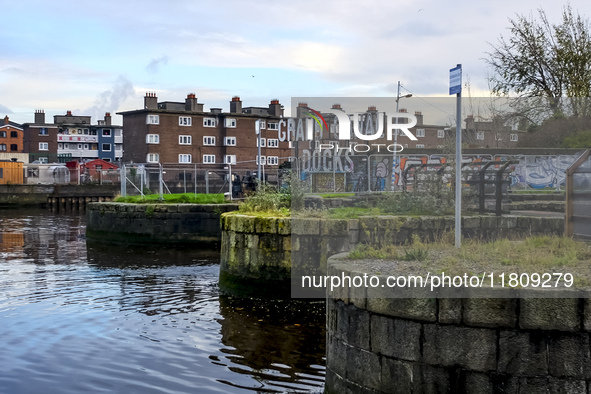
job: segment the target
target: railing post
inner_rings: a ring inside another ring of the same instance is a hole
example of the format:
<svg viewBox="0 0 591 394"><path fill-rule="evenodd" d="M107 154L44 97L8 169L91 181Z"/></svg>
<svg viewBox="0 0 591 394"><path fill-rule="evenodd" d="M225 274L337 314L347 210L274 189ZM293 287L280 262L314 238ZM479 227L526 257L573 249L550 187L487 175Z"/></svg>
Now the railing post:
<svg viewBox="0 0 591 394"><path fill-rule="evenodd" d="M126 171L125 164L122 164L120 170L120 177L121 181L120 183L121 195L122 197L126 197Z"/></svg>

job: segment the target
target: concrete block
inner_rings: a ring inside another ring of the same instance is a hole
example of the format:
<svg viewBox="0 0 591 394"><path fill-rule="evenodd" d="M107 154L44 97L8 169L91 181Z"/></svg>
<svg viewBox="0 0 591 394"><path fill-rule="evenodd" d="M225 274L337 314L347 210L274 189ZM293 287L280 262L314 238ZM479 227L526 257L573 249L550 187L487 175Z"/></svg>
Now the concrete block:
<svg viewBox="0 0 591 394"><path fill-rule="evenodd" d="M347 375L347 379L353 382L359 383L363 387L378 391L380 387L380 380L381 375L375 372L381 371L380 359L378 355L355 347L347 347L347 362L348 366Z"/></svg>
<svg viewBox="0 0 591 394"><path fill-rule="evenodd" d="M520 307L519 326L524 329L560 330L561 331L580 331L579 304L579 299L565 298L523 298L519 299Z"/></svg>
<svg viewBox="0 0 591 394"><path fill-rule="evenodd" d="M412 319L421 321L434 322L437 320L436 309L436 300L427 298L367 298L367 309L372 312L388 316Z"/></svg>
<svg viewBox="0 0 591 394"><path fill-rule="evenodd" d="M420 323L376 315L371 315L371 351L387 356L410 361L418 361L420 358L420 343L421 325Z"/></svg>
<svg viewBox="0 0 591 394"><path fill-rule="evenodd" d="M487 329L461 327L453 326L439 326L432 324L425 324L424 329L423 356L426 363L434 365L449 366L458 365L469 370L485 372L496 370L496 331Z"/></svg>
<svg viewBox="0 0 591 394"><path fill-rule="evenodd" d="M484 327L506 327L511 328L516 326L517 318L517 300L512 298L494 299L472 298L463 299L463 321L466 325Z"/></svg>
<svg viewBox="0 0 591 394"><path fill-rule="evenodd" d="M301 235L320 235L320 219L316 218L291 218L291 224L292 234Z"/></svg>
<svg viewBox="0 0 591 394"><path fill-rule="evenodd" d="M446 324L460 324L462 319L462 300L455 298L441 298L437 300L439 304L438 313L438 322Z"/></svg>
<svg viewBox="0 0 591 394"><path fill-rule="evenodd" d="M498 373L503 374L509 374L515 376L536 376L548 374L548 364L547 341L545 334L538 332L529 332L501 331L499 335L499 356L497 368Z"/></svg>
<svg viewBox="0 0 591 394"><path fill-rule="evenodd" d="M413 389L414 373L413 374L414 365L413 363L382 357L381 362L381 368L380 372L381 378L379 390L381 393L402 394L412 393Z"/></svg>
<svg viewBox="0 0 591 394"><path fill-rule="evenodd" d="M562 334L552 335L549 341L549 369L550 375L557 377L567 377L581 379L591 379L591 360L589 334L585 333L578 333L576 334Z"/></svg>

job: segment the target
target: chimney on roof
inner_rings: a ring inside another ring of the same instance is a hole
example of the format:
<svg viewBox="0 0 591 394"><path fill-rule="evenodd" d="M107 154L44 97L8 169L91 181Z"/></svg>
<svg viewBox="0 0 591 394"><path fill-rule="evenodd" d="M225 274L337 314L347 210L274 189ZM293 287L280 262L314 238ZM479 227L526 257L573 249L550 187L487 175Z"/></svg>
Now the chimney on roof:
<svg viewBox="0 0 591 394"><path fill-rule="evenodd" d="M105 125L110 126L111 126L112 122L111 114L108 112L106 112L104 117L104 121Z"/></svg>
<svg viewBox="0 0 591 394"><path fill-rule="evenodd" d="M403 108L402 108L398 110L400 111L398 112L403 113L407 113L407 109Z"/></svg>
<svg viewBox="0 0 591 394"><path fill-rule="evenodd" d="M34 119L34 123L37 124L45 124L45 115L44 110L40 109L39 110L35 110Z"/></svg>
<svg viewBox="0 0 591 394"><path fill-rule="evenodd" d="M9 124L9 117L6 115L4 119L4 124L7 125Z"/></svg>
<svg viewBox="0 0 591 394"><path fill-rule="evenodd" d="M424 124L423 121L423 117L422 112L418 111L415 111L415 116L417 120L417 126L422 126Z"/></svg>
<svg viewBox="0 0 591 394"><path fill-rule="evenodd" d="M466 119L465 118L466 125L466 129L469 130L474 130L476 129L475 125L475 121L473 115L468 115Z"/></svg>
<svg viewBox="0 0 591 394"><path fill-rule="evenodd" d="M341 104L340 104L337 103L333 104L331 108L337 110L343 111Z"/></svg>
<svg viewBox="0 0 591 394"><path fill-rule="evenodd" d="M269 113L271 116L282 117L283 117L284 113L283 114L283 109L278 99L272 99L269 105Z"/></svg>
<svg viewBox="0 0 591 394"><path fill-rule="evenodd" d="M304 116L310 112L307 108L308 106L309 105L305 102L299 102L298 105L296 115L299 118Z"/></svg>
<svg viewBox="0 0 591 394"><path fill-rule="evenodd" d="M197 99L195 94L193 93L189 93L185 101L185 111L193 112L198 111Z"/></svg>
<svg viewBox="0 0 591 394"><path fill-rule="evenodd" d="M369 106L368 108L368 112L376 112L377 110L376 106Z"/></svg>
<svg viewBox="0 0 591 394"><path fill-rule="evenodd" d="M230 113L242 113L242 101L241 101L239 96L234 96L231 101L230 104Z"/></svg>
<svg viewBox="0 0 591 394"><path fill-rule="evenodd" d="M155 92L147 92L144 99L144 109L148 109L152 110L158 108L157 97Z"/></svg>
<svg viewBox="0 0 591 394"><path fill-rule="evenodd" d="M72 116L72 114L71 110L68 110L66 114L66 116Z"/></svg>

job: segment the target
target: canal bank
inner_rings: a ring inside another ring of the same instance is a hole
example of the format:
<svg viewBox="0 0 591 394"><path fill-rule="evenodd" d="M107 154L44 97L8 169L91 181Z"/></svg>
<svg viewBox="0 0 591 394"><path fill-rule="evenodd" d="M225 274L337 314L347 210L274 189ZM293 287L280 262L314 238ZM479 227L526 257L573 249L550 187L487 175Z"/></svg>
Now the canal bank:
<svg viewBox="0 0 591 394"><path fill-rule="evenodd" d="M49 208L57 210L69 210L79 208L83 208L91 202L100 202L109 201L113 199L119 191L119 186L115 185L40 185L23 185L9 184L7 185L0 185L0 206L11 207L28 207Z"/></svg>

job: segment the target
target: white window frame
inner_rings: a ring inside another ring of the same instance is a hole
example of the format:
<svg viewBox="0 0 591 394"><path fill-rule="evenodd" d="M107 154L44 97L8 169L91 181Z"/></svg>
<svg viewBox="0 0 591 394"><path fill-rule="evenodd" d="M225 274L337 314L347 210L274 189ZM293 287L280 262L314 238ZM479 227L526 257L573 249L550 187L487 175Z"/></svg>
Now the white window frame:
<svg viewBox="0 0 591 394"><path fill-rule="evenodd" d="M216 144L216 137L214 136L203 136L203 145L206 146L215 146Z"/></svg>
<svg viewBox="0 0 591 394"><path fill-rule="evenodd" d="M190 127L192 124L192 117L180 116L179 117L179 126Z"/></svg>
<svg viewBox="0 0 591 394"><path fill-rule="evenodd" d="M267 128L269 130L277 130L279 129L278 122L276 122L270 123L272 122L268 123Z"/></svg>
<svg viewBox="0 0 591 394"><path fill-rule="evenodd" d="M104 152L110 152L112 151L111 146L111 144L109 143L102 143L101 146L101 150ZM108 145L109 149L104 149L105 145Z"/></svg>
<svg viewBox="0 0 591 394"><path fill-rule="evenodd" d="M179 135L179 145L191 145L192 143L192 136L190 135Z"/></svg>
<svg viewBox="0 0 591 394"><path fill-rule="evenodd" d="M267 141L267 147L272 148L278 148L279 146L279 140L277 139L273 139L269 138Z"/></svg>
<svg viewBox="0 0 591 394"><path fill-rule="evenodd" d="M148 114L146 118L146 124L160 125L159 124L159 115L152 115Z"/></svg>
<svg viewBox="0 0 591 394"><path fill-rule="evenodd" d="M159 134L146 134L146 144L159 144Z"/></svg>
<svg viewBox="0 0 591 394"><path fill-rule="evenodd" d="M148 153L146 157L146 162L149 163L159 163L159 154L157 153Z"/></svg>
<svg viewBox="0 0 591 394"><path fill-rule="evenodd" d="M425 145L423 144L416 144L416 148L425 148Z"/></svg>
<svg viewBox="0 0 591 394"><path fill-rule="evenodd" d="M437 137L440 138L445 138L445 131L443 129L439 129L438 131L437 129Z"/></svg>
<svg viewBox="0 0 591 394"><path fill-rule="evenodd" d="M202 163L205 164L215 164L216 162L216 155L208 154L204 154Z"/></svg>
<svg viewBox="0 0 591 394"><path fill-rule="evenodd" d="M485 133L483 132L477 132L476 135L476 139L479 140L484 140L485 136Z"/></svg>
<svg viewBox="0 0 591 394"><path fill-rule="evenodd" d="M278 156L268 156L267 159L267 165L278 165L278 160L279 160Z"/></svg>
<svg viewBox="0 0 591 394"><path fill-rule="evenodd" d="M236 146L236 137L232 136L226 136L224 139L224 145L227 146Z"/></svg>
<svg viewBox="0 0 591 394"><path fill-rule="evenodd" d="M77 146L78 151L79 150L82 150L83 148L83 144L79 143Z"/></svg>
<svg viewBox="0 0 591 394"><path fill-rule="evenodd" d="M49 150L48 143L49 142L39 142L39 151L47 151Z"/></svg>
<svg viewBox="0 0 591 394"><path fill-rule="evenodd" d="M416 129L416 137L425 137L425 129Z"/></svg>
<svg viewBox="0 0 591 394"><path fill-rule="evenodd" d="M111 137L112 135L111 129L102 129L102 136L107 137ZM77 130L79 131L78 134L81 134L81 129Z"/></svg>
<svg viewBox="0 0 591 394"><path fill-rule="evenodd" d="M259 146L263 147L266 147L266 138L260 138L260 143L261 145ZM259 144L259 138L257 138L256 141L257 141L256 145L258 148Z"/></svg>
<svg viewBox="0 0 591 394"><path fill-rule="evenodd" d="M206 117L204 118L203 119L203 126L206 127L216 127L216 118Z"/></svg>
<svg viewBox="0 0 591 394"><path fill-rule="evenodd" d="M236 155L225 155L224 163L227 164L236 164Z"/></svg>
<svg viewBox="0 0 591 394"><path fill-rule="evenodd" d="M513 142L517 142L518 140L518 134L514 133L510 134L510 141Z"/></svg>
<svg viewBox="0 0 591 394"><path fill-rule="evenodd" d="M58 148L59 150L63 149L63 143L58 143Z"/></svg>
<svg viewBox="0 0 591 394"><path fill-rule="evenodd" d="M225 118L224 123L225 127L228 128L236 128L237 126L237 120L234 118Z"/></svg>
<svg viewBox="0 0 591 394"><path fill-rule="evenodd" d="M260 129L266 129L266 121L264 120L259 120Z"/></svg>
<svg viewBox="0 0 591 394"><path fill-rule="evenodd" d="M261 154L260 159L261 157L261 163L259 164L263 165L266 165L266 156L262 156ZM259 162L259 157L257 154L256 159L256 163L258 166Z"/></svg>
<svg viewBox="0 0 591 394"><path fill-rule="evenodd" d="M179 154L178 157L178 162L181 163L192 163L192 155L190 154Z"/></svg>

